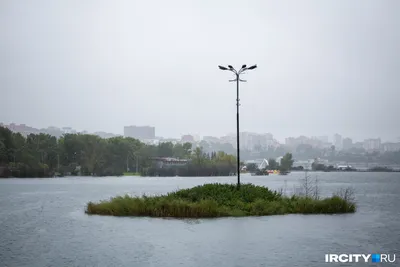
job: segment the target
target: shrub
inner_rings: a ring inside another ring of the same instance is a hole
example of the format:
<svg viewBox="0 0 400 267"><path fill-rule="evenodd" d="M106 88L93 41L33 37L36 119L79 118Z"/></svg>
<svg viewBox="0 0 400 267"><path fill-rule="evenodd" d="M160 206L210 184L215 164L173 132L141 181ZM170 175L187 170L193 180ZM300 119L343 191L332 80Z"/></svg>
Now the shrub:
<svg viewBox="0 0 400 267"><path fill-rule="evenodd" d="M321 200L303 196L297 196L287 197L275 191L269 190L268 188L251 184L242 184L240 188L232 184L207 184L188 189L184 189L169 193L167 195L148 197L150 196L132 197L127 195L115 197L107 201L102 201L98 203L88 202L85 213L92 214L118 216L138 216L161 217L192 218L205 218L231 216L259 216L283 214L295 213L308 214L326 214L355 212L356 207L351 198L351 191L346 191L336 194L332 197Z"/></svg>

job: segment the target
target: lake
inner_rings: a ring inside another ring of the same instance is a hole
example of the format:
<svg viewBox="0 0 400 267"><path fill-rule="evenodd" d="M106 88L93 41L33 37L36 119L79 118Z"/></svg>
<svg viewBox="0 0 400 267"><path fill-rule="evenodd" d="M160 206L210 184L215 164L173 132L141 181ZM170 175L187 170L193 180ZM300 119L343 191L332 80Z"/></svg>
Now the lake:
<svg viewBox="0 0 400 267"><path fill-rule="evenodd" d="M69 266L161 266L165 267L188 266L204 267L209 266L231 267L270 266L277 267L334 265L339 266L376 266L376 264L338 263L324 263L324 255L330 253L396 253L400 258L400 173L349 173L310 173L312 178L318 177L321 194L328 196L340 188L353 187L359 208L355 214L335 215L289 215L279 216L193 220L185 220L150 218L126 218L85 215L84 210L87 201L96 201L124 194L158 194L211 182L236 182L236 177L153 177L118 177L90 178L85 177L42 179L0 179L0 265L22 267ZM278 190L282 188L289 195L299 184L305 173L297 172L284 176L273 175L260 177L242 175L242 182L266 186ZM390 263L381 266L396 266Z"/></svg>

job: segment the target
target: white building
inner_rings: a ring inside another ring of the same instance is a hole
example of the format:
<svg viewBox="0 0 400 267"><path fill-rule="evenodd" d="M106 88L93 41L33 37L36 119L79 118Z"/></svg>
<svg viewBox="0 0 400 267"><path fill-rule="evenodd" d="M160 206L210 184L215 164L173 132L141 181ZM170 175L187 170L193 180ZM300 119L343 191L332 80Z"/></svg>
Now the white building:
<svg viewBox="0 0 400 267"><path fill-rule="evenodd" d="M348 149L352 148L353 144L352 139L348 138L344 138L342 144L343 144L343 148L344 150L348 150Z"/></svg>
<svg viewBox="0 0 400 267"><path fill-rule="evenodd" d="M398 143L383 143L382 146L382 150L385 152L391 152L400 151L400 142Z"/></svg>
<svg viewBox="0 0 400 267"><path fill-rule="evenodd" d="M329 137L327 136L318 136L317 139L323 143L328 143L329 141Z"/></svg>
<svg viewBox="0 0 400 267"><path fill-rule="evenodd" d="M381 146L381 139L379 138L375 139L368 139L364 140L363 148L368 151L376 151L380 150Z"/></svg>
<svg viewBox="0 0 400 267"><path fill-rule="evenodd" d="M212 136L205 136L201 139L209 143L219 143L221 142L220 138Z"/></svg>
<svg viewBox="0 0 400 267"><path fill-rule="evenodd" d="M339 134L335 134L333 138L334 141L333 142L334 145L336 150L341 150L343 149L343 145L342 136Z"/></svg>
<svg viewBox="0 0 400 267"><path fill-rule="evenodd" d="M227 143L233 145L231 146L236 146L236 135L226 135L228 136L224 136L220 138L222 144L223 143Z"/></svg>
<svg viewBox="0 0 400 267"><path fill-rule="evenodd" d="M254 148L258 147L262 149L266 148L274 143L273 136L273 135L269 133L265 133L261 134L248 132L241 132L240 135L240 145L241 149L254 150Z"/></svg>

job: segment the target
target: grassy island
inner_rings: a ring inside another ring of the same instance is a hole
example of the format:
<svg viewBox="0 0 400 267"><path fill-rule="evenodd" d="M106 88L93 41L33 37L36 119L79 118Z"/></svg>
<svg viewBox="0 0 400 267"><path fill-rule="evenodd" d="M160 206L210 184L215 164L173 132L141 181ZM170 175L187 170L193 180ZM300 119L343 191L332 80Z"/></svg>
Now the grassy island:
<svg viewBox="0 0 400 267"><path fill-rule="evenodd" d="M319 199L302 196L297 196L287 197L276 191L272 191L265 187L248 184L242 184L239 189L235 185L229 184L207 184L187 189L179 190L165 195L148 197L150 196L132 197L127 195L115 197L107 201L102 201L98 203L88 202L85 213L90 214L117 216L137 216L160 217L193 218L206 218L232 216L258 216L292 214L326 214L353 213L356 209L355 203L346 197L338 194L329 198Z"/></svg>

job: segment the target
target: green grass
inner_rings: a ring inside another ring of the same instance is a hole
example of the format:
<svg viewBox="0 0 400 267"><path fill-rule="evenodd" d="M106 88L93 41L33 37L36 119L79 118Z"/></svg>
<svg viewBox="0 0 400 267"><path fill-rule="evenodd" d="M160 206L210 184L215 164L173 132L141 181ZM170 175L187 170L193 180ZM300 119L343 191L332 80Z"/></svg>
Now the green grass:
<svg viewBox="0 0 400 267"><path fill-rule="evenodd" d="M160 217L193 218L206 218L232 216L258 216L292 214L327 214L352 213L356 211L356 207L355 203L338 195L323 199L315 199L296 196L286 197L275 191L272 191L265 187L248 184L242 184L239 190L236 185L226 184L207 184L188 189L184 189L163 195L159 196L152 196L132 197L127 195L115 197L107 201L103 201L96 203L88 202L85 213L90 214L117 216L137 216Z"/></svg>

